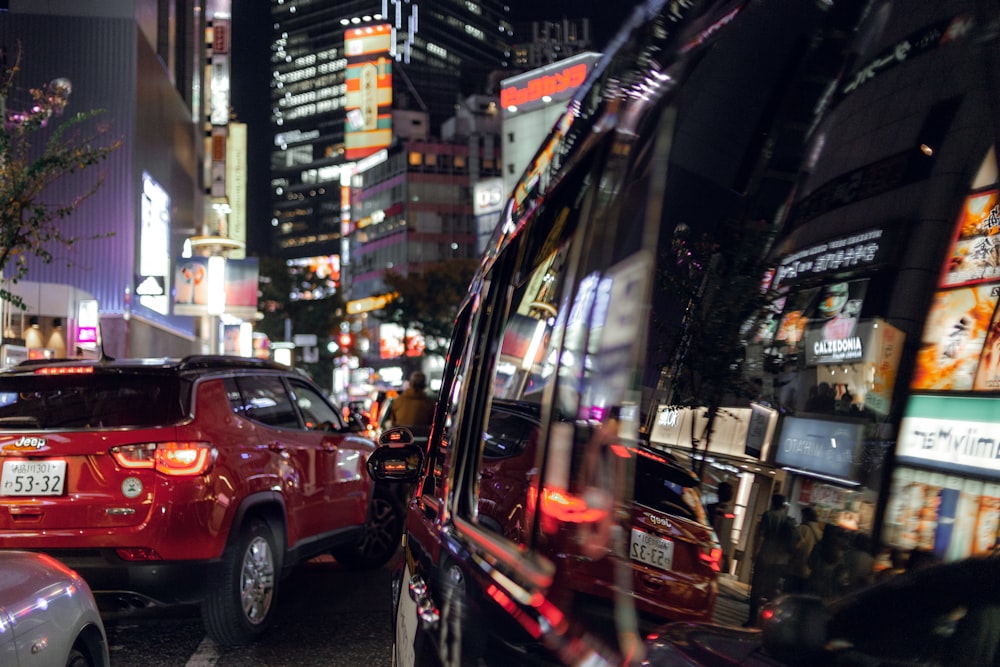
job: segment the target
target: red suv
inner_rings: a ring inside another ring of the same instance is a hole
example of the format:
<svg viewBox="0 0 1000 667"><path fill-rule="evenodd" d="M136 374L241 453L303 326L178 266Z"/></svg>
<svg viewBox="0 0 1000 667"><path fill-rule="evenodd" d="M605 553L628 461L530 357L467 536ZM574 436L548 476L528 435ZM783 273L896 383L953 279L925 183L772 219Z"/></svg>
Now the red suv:
<svg viewBox="0 0 1000 667"><path fill-rule="evenodd" d="M663 621L711 621L718 591L717 579L721 560L721 548L700 501L698 478L659 452L639 445L630 451L635 457L634 493L627 547L632 575L632 596L648 631ZM478 507L480 523L520 545L526 544L533 506L531 487L538 474L539 405L525 402L494 400L484 439ZM613 596L616 587L613 566L608 559L586 560L571 557L569 549L551 549L556 560L566 560L562 567L567 588L577 592L576 605L586 604L588 597L598 598L594 607L606 606L602 601Z"/></svg>
<svg viewBox="0 0 1000 667"><path fill-rule="evenodd" d="M351 432L334 406L312 382L281 364L234 357L198 356L175 360L146 360L27 362L0 374L0 540L4 547L45 551L78 570L105 606L200 603L206 633L220 645L244 644L260 636L269 624L280 579L301 561L326 552L348 567L378 567L397 553L402 529L399 505L390 488L373 484L364 469L375 443Z"/></svg>

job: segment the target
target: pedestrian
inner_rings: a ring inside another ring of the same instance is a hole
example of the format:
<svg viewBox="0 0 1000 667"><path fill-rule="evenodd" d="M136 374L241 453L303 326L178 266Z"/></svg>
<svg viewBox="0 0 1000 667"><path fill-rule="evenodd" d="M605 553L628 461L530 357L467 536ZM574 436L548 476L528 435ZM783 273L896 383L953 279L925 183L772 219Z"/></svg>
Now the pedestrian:
<svg viewBox="0 0 1000 667"><path fill-rule="evenodd" d="M844 587L846 592L866 587L874 583L875 579L874 569L875 563L874 557L871 553L871 540L866 533L858 531L853 535L848 548L844 554Z"/></svg>
<svg viewBox="0 0 1000 667"><path fill-rule="evenodd" d="M845 548L845 539L844 530L836 525L828 524L824 529L822 538L813 550L809 565L811 570L807 585L807 592L826 599L831 599L838 595L843 587L844 575L844 564L843 559Z"/></svg>
<svg viewBox="0 0 1000 667"><path fill-rule="evenodd" d="M733 520L733 498L734 492L732 484L727 481L721 481L717 487L717 502L710 504L707 509L709 521L713 528L720 543L722 551L721 572L729 572L732 545L731 535Z"/></svg>
<svg viewBox="0 0 1000 667"><path fill-rule="evenodd" d="M785 583L784 592L793 593L804 593L811 573L809 562L814 548L823 536L823 530L814 507L807 506L802 509L802 522L797 529L798 537L794 551L791 555Z"/></svg>
<svg viewBox="0 0 1000 667"><path fill-rule="evenodd" d="M426 375L419 371L414 371L409 378L409 386L401 393L393 399L388 409L387 424L392 427L407 427L412 431L414 436L426 438L429 434L435 407L435 400L426 393L427 383Z"/></svg>
<svg viewBox="0 0 1000 667"><path fill-rule="evenodd" d="M764 600L775 598L781 591L789 559L797 540L796 526L787 514L788 502L783 494L774 494L771 499L770 509L762 514L754 537L753 566L749 604L749 615L744 627L752 626L756 624L760 606Z"/></svg>

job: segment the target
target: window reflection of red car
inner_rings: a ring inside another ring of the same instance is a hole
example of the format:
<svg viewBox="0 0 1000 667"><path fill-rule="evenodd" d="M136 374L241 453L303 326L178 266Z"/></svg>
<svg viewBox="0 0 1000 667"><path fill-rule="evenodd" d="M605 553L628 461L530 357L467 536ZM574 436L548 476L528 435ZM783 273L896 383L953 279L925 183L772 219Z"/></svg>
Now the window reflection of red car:
<svg viewBox="0 0 1000 667"><path fill-rule="evenodd" d="M666 620L687 621L711 621L717 595L717 578L720 566L721 548L700 501L697 478L661 453L645 447L632 448L635 459L634 501L631 510L631 532L627 537L636 606L652 625ZM484 438L484 454L480 480L479 521L521 545L528 540L531 485L538 473L536 451L539 433L538 405L495 400ZM568 550L555 548L550 557L564 560L559 570L567 579L584 604L589 596L598 600L611 597L615 589L612 559L585 560L564 555Z"/></svg>

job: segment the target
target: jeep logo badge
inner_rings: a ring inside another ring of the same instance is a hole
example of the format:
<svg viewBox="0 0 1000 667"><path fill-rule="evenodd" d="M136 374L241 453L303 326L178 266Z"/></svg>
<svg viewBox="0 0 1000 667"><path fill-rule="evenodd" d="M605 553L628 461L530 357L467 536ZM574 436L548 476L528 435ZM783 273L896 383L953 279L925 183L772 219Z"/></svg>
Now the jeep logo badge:
<svg viewBox="0 0 1000 667"><path fill-rule="evenodd" d="M24 436L14 442L3 445L3 451L8 452L31 451L37 451L45 448L47 444L46 438L42 437L32 437Z"/></svg>
<svg viewBox="0 0 1000 667"><path fill-rule="evenodd" d="M649 521L654 525L665 527L671 526L669 520L660 517L652 514L647 514Z"/></svg>

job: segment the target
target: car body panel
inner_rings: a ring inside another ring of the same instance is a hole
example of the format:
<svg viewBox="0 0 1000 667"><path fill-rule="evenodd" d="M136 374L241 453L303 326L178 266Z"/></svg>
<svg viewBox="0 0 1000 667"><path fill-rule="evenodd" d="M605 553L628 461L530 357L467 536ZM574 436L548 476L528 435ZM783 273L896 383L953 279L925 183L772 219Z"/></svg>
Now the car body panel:
<svg viewBox="0 0 1000 667"><path fill-rule="evenodd" d="M2 664L23 667L65 665L71 650L85 632L94 633L87 649L96 666L110 665L106 635L95 601L86 582L74 572L57 561L43 554L5 550L0 552L0 658Z"/></svg>

